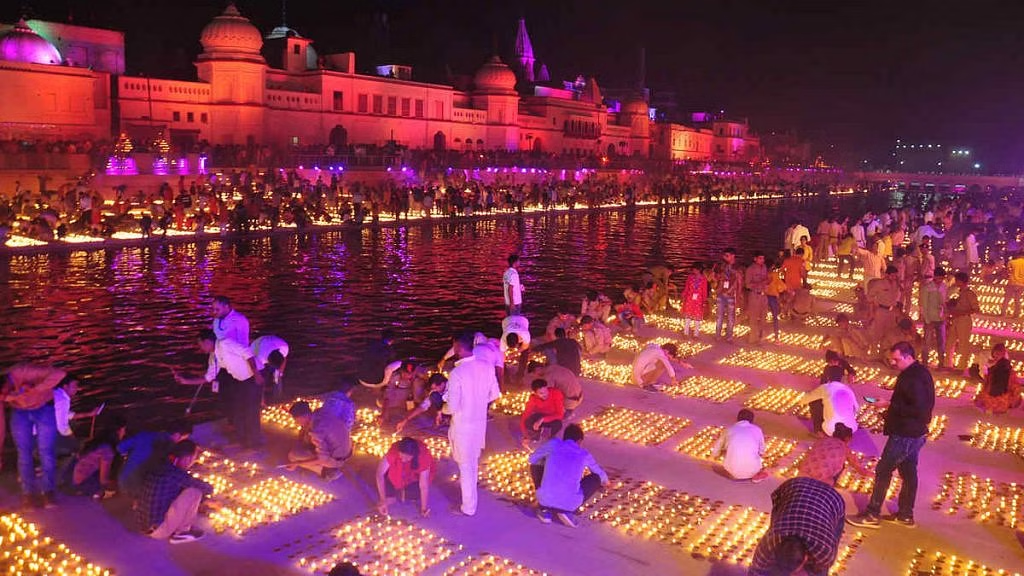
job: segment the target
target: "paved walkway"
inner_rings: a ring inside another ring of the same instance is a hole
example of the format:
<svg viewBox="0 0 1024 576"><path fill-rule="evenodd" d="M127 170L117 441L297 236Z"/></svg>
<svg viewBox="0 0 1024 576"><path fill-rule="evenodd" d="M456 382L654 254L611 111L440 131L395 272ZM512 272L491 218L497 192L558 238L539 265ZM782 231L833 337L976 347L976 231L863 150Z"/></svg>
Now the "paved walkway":
<svg viewBox="0 0 1024 576"><path fill-rule="evenodd" d="M774 388L807 391L815 385L814 374L821 357L820 328L785 326L788 344L747 347L687 343L697 375L708 379L667 393L655 393L595 380L585 381L585 402L574 418L590 429L585 445L614 477L613 486L582 512L580 528L539 524L523 497L530 498L516 435L518 418L499 413L490 424L478 516L472 518L454 517L446 509L459 498L453 462L443 460L431 498L432 517L421 520L414 505L392 507L392 520L374 518L373 470L378 458L357 454L343 478L329 484L312 476L276 470L292 433L268 424L269 447L255 476L240 475L237 488L268 481L277 487L247 507L250 512L275 505L302 507L302 500L315 507L236 535L231 529L197 543L175 546L149 540L130 531L130 512L121 498L102 503L67 496L58 509L25 513L44 531L87 559L122 574L172 575L187 574L233 575L308 574L310 564L333 562L332 555L357 560L372 574L472 574L473 558L489 553L512 562L492 574L530 574L525 567L546 573L599 575L646 574L740 575L770 509L770 495L792 464L812 442L808 422L792 414L793 392L757 393ZM1023 456L977 448L957 437L972 432L979 421L1020 430L1022 413L987 417L971 406L974 384L940 372L936 436L922 451L916 530L885 524L878 530L847 530L843 560L837 571L846 575L961 574L997 574L975 570L930 571L936 552L1012 572L1024 572L1022 532L1024 497L1020 487L1001 484L1022 480ZM723 478L703 456L715 436L714 426L728 425L744 403L754 403L757 422L768 436L776 473L762 484L735 482ZM891 381L892 372L878 363L859 366L876 382L856 385L857 394L887 397L888 391L876 384ZM864 505L870 480L852 475L843 479L848 512ZM391 440L370 424L360 424L356 442L360 452L377 452ZM854 447L868 459L878 454L885 438L862 427L855 436ZM607 360L610 365L626 363L636 342L625 338ZM197 438L214 451L220 443L215 424L200 428ZM823 318L849 291L838 287L835 300L819 302ZM652 328L652 336L681 340L681 335L665 328ZM8 509L18 498L9 485L0 501ZM322 490L335 498L326 504L310 503ZM291 490L280 476L316 489ZM615 369L592 364L588 369L613 374ZM432 445L443 452L445 440L439 437ZM511 405L518 391L509 391L507 402ZM204 471L211 472L217 461L209 460ZM978 497L991 488L992 498Z"/></svg>

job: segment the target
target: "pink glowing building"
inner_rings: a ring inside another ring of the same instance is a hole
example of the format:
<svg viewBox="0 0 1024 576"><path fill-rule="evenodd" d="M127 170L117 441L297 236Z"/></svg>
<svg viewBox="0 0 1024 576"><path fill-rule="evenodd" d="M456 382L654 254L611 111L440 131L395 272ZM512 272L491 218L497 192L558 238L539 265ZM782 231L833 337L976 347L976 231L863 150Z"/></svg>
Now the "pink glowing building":
<svg viewBox="0 0 1024 576"><path fill-rule="evenodd" d="M312 40L283 25L265 34L231 5L205 27L199 38L203 50L196 60L196 81L181 81L124 75L123 33L33 20L0 27L0 139L108 137L123 132L145 138L162 131L174 146L203 141L215 144L264 144L275 147L394 143L416 149L526 150L581 155L648 156L652 154L648 105L639 97L625 101L618 110L608 110L595 78L579 78L560 87L549 84L547 68L537 61L523 20L517 24L514 69L495 56L483 60L468 89L412 80L412 67L394 65L376 66L377 75L357 72L355 53L319 54Z"/></svg>

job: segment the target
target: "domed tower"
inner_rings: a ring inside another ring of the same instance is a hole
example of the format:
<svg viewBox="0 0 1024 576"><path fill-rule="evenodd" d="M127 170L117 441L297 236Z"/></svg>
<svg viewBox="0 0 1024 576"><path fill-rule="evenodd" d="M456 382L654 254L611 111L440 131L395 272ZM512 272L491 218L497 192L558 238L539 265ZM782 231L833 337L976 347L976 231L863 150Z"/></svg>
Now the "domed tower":
<svg viewBox="0 0 1024 576"><path fill-rule="evenodd" d="M516 81L515 73L498 56L494 56L476 72L473 82L472 100L474 108L487 111L488 134L487 143L488 148L513 149L518 148L518 114L519 96L515 89Z"/></svg>
<svg viewBox="0 0 1024 576"><path fill-rule="evenodd" d="M63 59L58 49L52 44L29 27L23 18L8 31L0 37L0 60L36 64L49 64L58 65L63 63Z"/></svg>
<svg viewBox="0 0 1024 576"><path fill-rule="evenodd" d="M650 137L650 124L648 104L641 97L635 96L623 103L619 116L619 124L631 127L631 149L634 155L648 156Z"/></svg>
<svg viewBox="0 0 1024 576"><path fill-rule="evenodd" d="M233 144L242 144L248 141L262 142L264 133L263 109L266 83L266 63L261 53L263 38L258 29L238 11L234 4L229 4L222 14L214 18L202 31L200 40L203 50L196 62L197 73L200 80L210 84L211 122L212 143Z"/></svg>

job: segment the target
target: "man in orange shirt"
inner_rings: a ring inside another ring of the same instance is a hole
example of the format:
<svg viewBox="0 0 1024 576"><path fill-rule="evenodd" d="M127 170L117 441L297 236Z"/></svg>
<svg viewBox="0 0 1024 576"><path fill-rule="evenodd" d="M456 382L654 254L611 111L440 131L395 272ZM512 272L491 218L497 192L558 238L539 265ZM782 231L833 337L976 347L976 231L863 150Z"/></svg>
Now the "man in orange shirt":
<svg viewBox="0 0 1024 576"><path fill-rule="evenodd" d="M53 506L56 483L56 448L57 427L54 403L54 389L68 377L67 373L54 367L22 363L9 367L4 374L5 378L0 395L0 400L11 406L11 432L17 451L17 460L23 503L26 507L35 506L37 494L41 496L42 504L47 507ZM37 448L43 475L40 490L36 475L34 455ZM4 430L3 409L0 405L0 430ZM0 443L4 433L0 432Z"/></svg>

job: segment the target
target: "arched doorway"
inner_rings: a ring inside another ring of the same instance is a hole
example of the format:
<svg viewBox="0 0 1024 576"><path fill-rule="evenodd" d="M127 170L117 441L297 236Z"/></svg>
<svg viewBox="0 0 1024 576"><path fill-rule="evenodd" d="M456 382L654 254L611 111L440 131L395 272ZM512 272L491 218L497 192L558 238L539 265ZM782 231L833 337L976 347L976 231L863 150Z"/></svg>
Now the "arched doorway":
<svg viewBox="0 0 1024 576"><path fill-rule="evenodd" d="M446 136L441 130L435 133L433 140L433 149L436 151L444 151L446 148Z"/></svg>
<svg viewBox="0 0 1024 576"><path fill-rule="evenodd" d="M538 137L533 139L532 149L534 153L543 153L543 148L542 139Z"/></svg>
<svg viewBox="0 0 1024 576"><path fill-rule="evenodd" d="M336 125L331 131L329 137L329 143L337 149L347 146L347 131L342 125Z"/></svg>
<svg viewBox="0 0 1024 576"><path fill-rule="evenodd" d="M607 156L610 157L614 157L616 154L616 148L614 144L613 142L613 144L609 144L607 147Z"/></svg>

